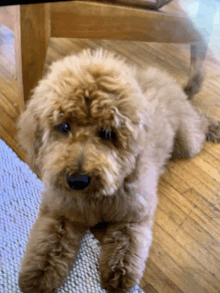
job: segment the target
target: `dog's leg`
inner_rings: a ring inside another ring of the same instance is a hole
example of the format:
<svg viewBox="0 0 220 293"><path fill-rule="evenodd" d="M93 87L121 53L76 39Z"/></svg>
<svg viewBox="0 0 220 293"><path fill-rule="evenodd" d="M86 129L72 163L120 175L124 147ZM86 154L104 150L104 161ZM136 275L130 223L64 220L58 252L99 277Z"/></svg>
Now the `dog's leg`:
<svg viewBox="0 0 220 293"><path fill-rule="evenodd" d="M152 240L152 234L151 229L148 224L124 223L119 224L111 224L108 228L106 236L105 236L101 250L100 264L101 282L102 287L106 289L108 293L127 293L133 286L137 285L142 277L145 266L145 262L148 256L149 250Z"/></svg>
<svg viewBox="0 0 220 293"><path fill-rule="evenodd" d="M81 238L86 231L86 227L82 225L72 223L65 219L65 218L54 215L50 215L46 216L40 216L33 227L23 260L22 261L21 270L19 276L19 286L22 292L27 293L47 293L52 292L57 288L62 285L65 280L70 269L74 262L78 250L80 246L80 242Z"/></svg>

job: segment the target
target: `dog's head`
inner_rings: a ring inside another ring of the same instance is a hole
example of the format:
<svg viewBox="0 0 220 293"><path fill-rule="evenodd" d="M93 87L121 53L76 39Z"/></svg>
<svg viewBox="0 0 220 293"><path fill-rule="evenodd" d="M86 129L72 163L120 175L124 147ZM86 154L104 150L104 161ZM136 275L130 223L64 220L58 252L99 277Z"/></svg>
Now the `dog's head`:
<svg viewBox="0 0 220 293"><path fill-rule="evenodd" d="M74 56L69 56L52 64L49 72L33 91L33 95L19 121L19 139L22 146L27 152L30 166L42 179L44 183L56 188L65 189L76 195L78 191L98 195L112 195L134 172L140 150L143 131L143 100L142 93L134 77L134 70L112 54L102 50L94 51L84 50L81 54Z"/></svg>

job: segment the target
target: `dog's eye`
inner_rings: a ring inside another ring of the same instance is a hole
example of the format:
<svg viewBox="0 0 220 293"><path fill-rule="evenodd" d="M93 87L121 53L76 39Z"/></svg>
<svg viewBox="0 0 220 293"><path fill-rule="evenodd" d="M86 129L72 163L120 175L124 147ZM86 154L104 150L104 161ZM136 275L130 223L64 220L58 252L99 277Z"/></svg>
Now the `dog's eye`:
<svg viewBox="0 0 220 293"><path fill-rule="evenodd" d="M99 134L99 135L102 139L113 140L116 138L116 134L112 131L102 128Z"/></svg>
<svg viewBox="0 0 220 293"><path fill-rule="evenodd" d="M64 134L68 134L70 130L70 126L68 124L64 123L63 124L59 124L58 126L58 130L62 133Z"/></svg>

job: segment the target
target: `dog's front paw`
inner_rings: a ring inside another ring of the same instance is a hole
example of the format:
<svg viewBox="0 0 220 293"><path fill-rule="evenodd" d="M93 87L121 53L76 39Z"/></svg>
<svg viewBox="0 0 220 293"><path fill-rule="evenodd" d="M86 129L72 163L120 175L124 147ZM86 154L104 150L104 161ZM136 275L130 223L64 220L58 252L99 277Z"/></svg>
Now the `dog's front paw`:
<svg viewBox="0 0 220 293"><path fill-rule="evenodd" d="M100 269L101 275L101 286L102 288L107 290L108 293L127 293L132 287L136 285L136 280L134 280L133 275L128 272L127 273L125 269L118 268L113 271L109 268L105 267L107 268Z"/></svg>
<svg viewBox="0 0 220 293"><path fill-rule="evenodd" d="M119 224L112 224L108 226L108 229L101 248L101 252L99 266L101 277L101 284L102 288L106 289L108 293L128 293L134 286L138 284L142 277L145 266L145 262L147 258L152 239L152 233L148 226L136 224L124 223Z"/></svg>
<svg viewBox="0 0 220 293"><path fill-rule="evenodd" d="M82 236L86 230L86 227L71 223L66 220L56 219L48 217L39 217L36 222L32 230L21 265L21 270L19 276L19 287L23 293L50 293L52 292L63 284L68 274L69 270L73 264L78 250L80 246L80 241Z"/></svg>
<svg viewBox="0 0 220 293"><path fill-rule="evenodd" d="M102 247L100 259L99 268L101 276L101 284L102 288L107 290L108 293L127 293L130 289L136 285L141 276L139 275L140 271L135 268L134 260L135 256L132 255L132 251L129 248L129 241L125 236L120 239L114 240L109 238L105 239L104 245Z"/></svg>
<svg viewBox="0 0 220 293"><path fill-rule="evenodd" d="M19 274L19 285L21 292L26 293L49 293L54 292L55 289L61 286L64 281L66 276L62 276L62 271L58 271L54 268L56 267L49 266L45 266L45 269L38 269L36 264L36 268L30 268L24 272L22 270Z"/></svg>

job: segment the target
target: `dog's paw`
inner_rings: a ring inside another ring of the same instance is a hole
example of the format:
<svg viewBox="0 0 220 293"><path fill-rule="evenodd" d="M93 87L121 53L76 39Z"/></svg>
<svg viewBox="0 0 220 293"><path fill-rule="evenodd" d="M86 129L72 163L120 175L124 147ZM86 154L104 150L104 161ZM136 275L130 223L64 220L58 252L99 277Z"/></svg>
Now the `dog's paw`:
<svg viewBox="0 0 220 293"><path fill-rule="evenodd" d="M26 293L50 293L54 292L56 288L60 287L64 281L66 276L62 276L62 272L63 271L59 272L51 266L45 266L44 270L36 269L38 268L34 269L33 268L24 272L20 272L19 275L19 285L21 292Z"/></svg>
<svg viewBox="0 0 220 293"><path fill-rule="evenodd" d="M107 234L102 243L101 252L99 263L99 267L101 278L101 284L102 288L106 289L108 293L127 293L136 285L137 285L142 278L145 266L145 262L147 258L152 239L152 233L150 228L144 225L125 223L121 223L119 224L113 224L108 227Z"/></svg>
<svg viewBox="0 0 220 293"><path fill-rule="evenodd" d="M101 271L101 286L102 288L107 290L108 293L127 293L132 287L136 285L135 279L134 281L132 275L133 274L130 274L124 270L122 269L117 269L114 271L113 271L110 269L106 268Z"/></svg>
<svg viewBox="0 0 220 293"><path fill-rule="evenodd" d="M215 143L216 143L220 142L220 122L214 119L211 120L210 126L209 124L207 135L206 133L206 140L211 141Z"/></svg>
<svg viewBox="0 0 220 293"><path fill-rule="evenodd" d="M101 284L102 288L107 290L108 293L127 293L131 288L137 284L139 276L138 277L137 271L133 265L132 256L129 256L126 248L119 244L119 246L115 243L114 247L106 245L107 246L102 247L102 251L100 259L99 267L101 278Z"/></svg>

